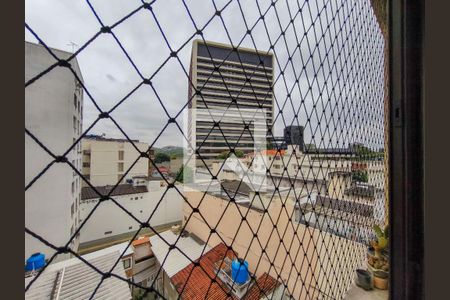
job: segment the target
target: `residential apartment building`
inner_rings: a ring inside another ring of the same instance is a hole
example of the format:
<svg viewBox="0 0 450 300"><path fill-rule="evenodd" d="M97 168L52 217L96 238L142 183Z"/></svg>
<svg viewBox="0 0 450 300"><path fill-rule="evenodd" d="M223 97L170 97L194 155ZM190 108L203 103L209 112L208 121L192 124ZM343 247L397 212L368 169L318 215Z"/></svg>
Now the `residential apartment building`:
<svg viewBox="0 0 450 300"><path fill-rule="evenodd" d="M107 138L103 136L93 135L87 135L82 139L83 161L82 173L85 177L94 186L98 186L113 185L120 181L122 183L136 176L148 176L149 170L149 159L142 157L140 159L140 152L148 152L149 144L133 140L133 144L125 139L121 139ZM139 159L130 171L125 175L127 171L134 163L138 157ZM84 181L82 186L88 186ZM139 153L134 146L138 147Z"/></svg>
<svg viewBox="0 0 450 300"><path fill-rule="evenodd" d="M336 238L335 233L311 226L307 223L297 219L297 202L292 192L286 193L280 197L271 197L270 193L266 196L270 199L260 197L266 210L254 205L252 197L249 193L247 202L237 197L234 203L229 203L230 199L226 194L222 196L193 189L185 189L186 202L183 206L183 222L186 230L199 238L208 245L211 249L222 243L233 244L233 250L238 257L245 257L249 264L248 269L258 278L266 273L287 285L287 293L296 299L320 299L325 298L333 292L335 298L342 299L354 280L354 270L365 262L366 245L359 243L355 240L344 238ZM345 249L355 255L351 263L341 264L338 258L339 253L333 254L312 246L319 239L325 244L333 242L336 249ZM242 185L236 185L235 190L230 189L228 193L244 195L245 191L241 191ZM330 269L339 274L344 275L328 278L325 272ZM297 195L303 205L309 200L308 194ZM339 291L331 291L336 284L342 287ZM281 238L289 250L284 247L279 247ZM327 277L330 281L323 285L319 284ZM255 242L254 235L256 230L259 242ZM279 234L272 233L275 224ZM198 212L194 212L191 207L198 207ZM201 201L209 204L200 206ZM214 233L210 233L212 228L216 229ZM241 220L244 214L245 221Z"/></svg>
<svg viewBox="0 0 450 300"><path fill-rule="evenodd" d="M149 224L153 227L168 226L180 223L182 216L182 196L174 189L167 190L167 183L161 178L150 178L138 176L133 178L131 183L126 183L120 184L111 192L111 197L125 209L141 222L146 222L152 214ZM139 223L112 201L107 201L96 207L100 197L91 187L83 187L81 195L80 212L81 221L85 220L92 210L95 208L95 212L87 221L81 229L80 238L80 249L96 247L112 242L129 238L139 229L140 225ZM95 189L103 195L108 194L114 186L110 185L108 186L96 186ZM147 230L142 229L141 233L148 233L150 229L146 228Z"/></svg>
<svg viewBox="0 0 450 300"><path fill-rule="evenodd" d="M68 68L56 67L27 87L25 91L25 127L55 155L63 155L82 134L83 106L83 91L81 86ZM25 227L43 237L56 246L62 246L66 244L79 226L79 205L81 190L81 179L69 165L64 163L54 163L25 193ZM53 160L29 135L25 134L25 184L27 185ZM55 63L55 60L42 45L25 42L25 81L31 79ZM48 258L54 251L30 235L25 234L25 259L35 252L43 252ZM79 143L67 153L66 157L80 172L82 163L81 152L81 143ZM82 75L77 61L74 57L70 62L72 68L82 81ZM61 50L51 49L54 54L63 60L73 54ZM78 248L78 236L69 245L75 252ZM69 257L68 255L61 254L56 257L56 261Z"/></svg>
<svg viewBox="0 0 450 300"><path fill-rule="evenodd" d="M189 114L188 135L191 146L199 151L196 155L206 160L215 158L222 152L234 147L245 152L254 151L254 139L265 139L267 129L272 127L274 116L273 82L274 78L274 56L270 53L244 48L234 49L229 45L195 39L192 46L188 97L193 100L189 103L190 110ZM244 122L248 124L253 121L245 131ZM259 127L254 123L264 124ZM214 124L219 124L220 128Z"/></svg>

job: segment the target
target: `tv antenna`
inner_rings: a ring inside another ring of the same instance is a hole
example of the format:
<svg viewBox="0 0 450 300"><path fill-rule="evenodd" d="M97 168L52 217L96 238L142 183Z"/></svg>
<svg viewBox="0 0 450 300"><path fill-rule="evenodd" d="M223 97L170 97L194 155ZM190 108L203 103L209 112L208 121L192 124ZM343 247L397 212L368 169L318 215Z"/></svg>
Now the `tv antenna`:
<svg viewBox="0 0 450 300"><path fill-rule="evenodd" d="M75 52L75 48L79 47L77 46L79 45L73 42L69 42L67 45L72 47L72 52L74 53Z"/></svg>

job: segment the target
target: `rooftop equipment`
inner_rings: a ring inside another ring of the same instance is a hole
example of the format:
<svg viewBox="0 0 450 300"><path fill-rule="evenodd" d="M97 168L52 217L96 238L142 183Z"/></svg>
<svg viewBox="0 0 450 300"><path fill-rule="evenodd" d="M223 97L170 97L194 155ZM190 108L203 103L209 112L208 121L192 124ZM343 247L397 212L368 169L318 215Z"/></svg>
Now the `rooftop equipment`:
<svg viewBox="0 0 450 300"><path fill-rule="evenodd" d="M38 270L45 266L45 255L41 253L34 253L28 258L26 262L25 271L31 271Z"/></svg>
<svg viewBox="0 0 450 300"><path fill-rule="evenodd" d="M244 284L248 279L249 275L248 266L248 262L243 260L244 259L234 259L232 263L232 277L233 281L237 284Z"/></svg>

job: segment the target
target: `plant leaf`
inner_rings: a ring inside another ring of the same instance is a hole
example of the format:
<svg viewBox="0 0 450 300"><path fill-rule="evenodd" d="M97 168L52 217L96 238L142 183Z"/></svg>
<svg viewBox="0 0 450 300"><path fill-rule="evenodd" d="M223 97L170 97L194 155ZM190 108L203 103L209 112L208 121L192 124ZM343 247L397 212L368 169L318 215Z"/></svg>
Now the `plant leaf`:
<svg viewBox="0 0 450 300"><path fill-rule="evenodd" d="M378 225L374 225L373 228L378 238L383 237L384 237L384 235L381 229Z"/></svg>

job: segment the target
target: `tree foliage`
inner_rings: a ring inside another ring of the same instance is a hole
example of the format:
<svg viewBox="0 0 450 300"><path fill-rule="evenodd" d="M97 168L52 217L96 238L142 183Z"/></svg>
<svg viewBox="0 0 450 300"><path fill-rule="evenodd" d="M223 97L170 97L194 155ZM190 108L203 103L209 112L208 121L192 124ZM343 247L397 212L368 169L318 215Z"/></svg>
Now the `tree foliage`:
<svg viewBox="0 0 450 300"><path fill-rule="evenodd" d="M220 154L219 154L217 158L220 159L225 159L229 157L229 155L230 151L224 151ZM236 157L240 158L244 156L244 152L242 150L236 149L234 153L236 156Z"/></svg>
<svg viewBox="0 0 450 300"><path fill-rule="evenodd" d="M161 163L166 161L170 161L170 156L168 154L162 153L157 153L155 156L154 162L157 163Z"/></svg>
<svg viewBox="0 0 450 300"><path fill-rule="evenodd" d="M178 172L176 176L175 180L182 183L191 183L193 180L193 170L188 166L182 166Z"/></svg>
<svg viewBox="0 0 450 300"><path fill-rule="evenodd" d="M352 176L352 180L358 182L363 182L367 183L368 181L368 175L366 171L359 170L357 171L353 171Z"/></svg>

